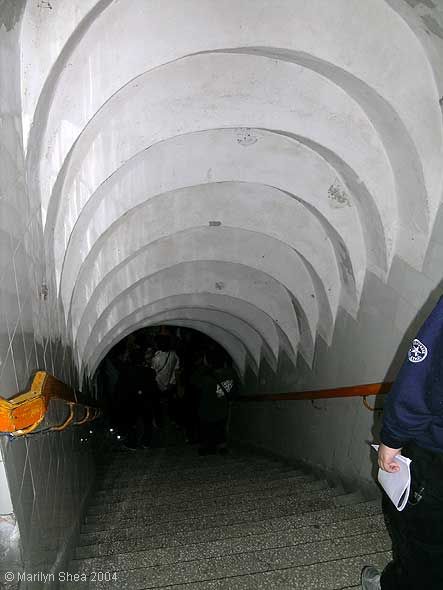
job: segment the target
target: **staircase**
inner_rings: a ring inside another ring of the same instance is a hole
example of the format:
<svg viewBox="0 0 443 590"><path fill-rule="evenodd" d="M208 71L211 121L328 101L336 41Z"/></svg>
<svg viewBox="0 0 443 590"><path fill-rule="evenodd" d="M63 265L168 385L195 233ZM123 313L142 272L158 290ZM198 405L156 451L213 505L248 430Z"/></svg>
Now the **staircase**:
<svg viewBox="0 0 443 590"><path fill-rule="evenodd" d="M195 449L172 447L153 451L115 452L101 473L84 522L75 556L70 565L68 581L62 583L63 590L172 588L234 590L253 589L348 590L360 588L360 571L365 564L372 563L382 568L390 558L390 540L385 528L379 500L368 501L358 494L345 494L343 490L276 460L235 452L225 456L198 457Z"/></svg>

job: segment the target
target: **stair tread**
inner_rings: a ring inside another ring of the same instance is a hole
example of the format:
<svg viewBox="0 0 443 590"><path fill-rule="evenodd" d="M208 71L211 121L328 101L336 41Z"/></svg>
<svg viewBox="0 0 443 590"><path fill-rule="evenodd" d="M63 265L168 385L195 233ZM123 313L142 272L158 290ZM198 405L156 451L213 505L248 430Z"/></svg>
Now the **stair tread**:
<svg viewBox="0 0 443 590"><path fill-rule="evenodd" d="M148 529L171 529L184 530L196 527L206 527L221 524L235 523L240 520L260 519L272 516L287 515L305 510L315 509L319 506L331 506L334 495L333 489L328 488L311 492L308 498L299 499L292 496L277 498L263 506L256 507L254 501L246 505L220 511L215 507L196 514L192 511L185 513L181 512L165 514L154 520L151 515L140 515L125 519L116 518L109 523L109 519L101 522L82 525L82 532L112 531L120 529L123 522L126 528L133 528L142 524Z"/></svg>
<svg viewBox="0 0 443 590"><path fill-rule="evenodd" d="M109 474L122 475L133 473L135 470L145 471L147 467L153 472L162 472L181 471L210 468L211 469L220 464L227 465L233 467L240 467L244 465L251 467L263 468L269 466L276 466L280 467L285 464L280 461L273 461L266 459L253 459L242 457L234 457L230 454L221 456L217 454L200 457L194 449L192 454L187 457L183 457L177 456L176 460L168 460L167 455L163 454L140 452L140 456L131 454L120 461L110 463L105 469L99 470L99 474L104 477Z"/></svg>
<svg viewBox="0 0 443 590"><path fill-rule="evenodd" d="M378 552L364 556L358 556L305 566L288 568L275 571L269 571L262 573L230 577L222 579L185 584L178 584L171 587L177 590L181 588L188 590L241 590L268 590L315 590L347 590L360 589L360 573L362 568L369 563L372 563L381 570L391 558L390 552ZM145 586L143 590L150 587Z"/></svg>
<svg viewBox="0 0 443 590"><path fill-rule="evenodd" d="M164 474L193 471L212 470L221 465L226 466L232 469L239 469L245 466L249 468L261 469L278 467L280 468L285 466L283 462L265 460L235 459L228 455L223 456L217 455L211 455L204 457L200 457L195 454L192 461L178 459L177 461L167 462L164 458L144 455L139 461L127 460L119 464L110 464L106 469L96 472L100 477L105 478L109 477L130 476L136 472L144 473L148 467L150 473L164 473Z"/></svg>
<svg viewBox="0 0 443 590"><path fill-rule="evenodd" d="M176 476L173 474L167 475L151 473L142 477L137 477L135 473L133 479L119 480L118 478L110 480L102 480L101 486L96 491L106 493L109 489L114 489L116 484L121 489L153 486L162 483L171 485L191 483L197 483L215 481L242 481L252 477L265 480L279 474L288 474L295 471L291 468L281 467L276 467L270 468L265 471L246 467L237 471L220 468L205 472L201 470L196 470L182 475L178 472Z"/></svg>
<svg viewBox="0 0 443 590"><path fill-rule="evenodd" d="M334 504L337 506L349 505L350 504L363 502L364 498L363 494L359 491L350 493L347 494L339 495L334 498Z"/></svg>
<svg viewBox="0 0 443 590"><path fill-rule="evenodd" d="M382 515L376 515L345 521L340 521L321 526L315 525L288 530L226 539L218 539L210 542L133 552L98 558L72 560L72 571L81 572L119 570L128 570L140 567L145 567L213 557L263 549L275 549L279 547L300 545L320 541L360 535L377 531L384 532L384 521Z"/></svg>
<svg viewBox="0 0 443 590"><path fill-rule="evenodd" d="M140 536L144 531L139 529L134 533L134 529L120 530L112 534L108 532L100 534L81 534L77 551L85 555L87 551L95 550L102 554L119 552L123 550L128 550L129 546L142 548L172 546L209 541L236 536L244 536L275 531L282 531L297 527L308 526L320 526L328 523L342 521L360 516L370 516L380 514L381 509L378 501L371 501L358 505L352 505L339 508L329 507L299 514L289 514L268 519L258 519L254 521L236 522L231 524L199 529L195 528L183 531L172 530L170 535L161 532L156 535L150 532L145 536Z"/></svg>
<svg viewBox="0 0 443 590"><path fill-rule="evenodd" d="M173 564L142 567L126 571L119 571L115 582L104 581L95 583L94 588L115 588L139 590L189 582L207 581L234 575L240 576L280 569L307 566L329 561L364 556L373 553L386 551L389 545L389 537L386 531L382 532L378 531L357 536L323 541L275 549L258 550L231 555L206 559L201 559Z"/></svg>
<svg viewBox="0 0 443 590"><path fill-rule="evenodd" d="M390 558L390 542L378 500L367 501L359 491L347 495L341 487L334 487L304 471L278 461L232 454L227 457L197 457L193 448L179 454L183 449L162 450L151 453L119 453L110 458L110 463L99 470L99 481L86 515L69 573L78 579L61 583L61 590L130 590L146 590L153 588L213 589L218 590L269 588L316 590L356 590L359 586L361 568L370 562L382 568ZM94 572L108 573L93 580Z"/></svg>
<svg viewBox="0 0 443 590"><path fill-rule="evenodd" d="M142 489L131 493L129 489L127 493L112 494L101 494L92 498L89 507L89 511L108 505L111 509L118 508L118 504L125 505L132 502L138 502L141 498L145 499L149 490L156 493L159 497L159 501L166 503L175 499L178 501L183 498L188 498L191 492L194 498L200 497L204 498L240 494L244 492L260 489L267 490L293 483L301 482L316 481L313 476L300 473L296 473L288 477L284 477L260 481L254 479L238 482L231 482L224 484L219 482L203 485L190 486L178 491L176 489L170 494L165 493L166 489L159 486L155 487L151 490ZM114 500L111 502L104 502L110 499Z"/></svg>
<svg viewBox="0 0 443 590"><path fill-rule="evenodd" d="M249 493L245 490L241 493L220 495L207 498L196 497L188 498L186 502L181 499L169 504L162 495L147 498L147 502L139 501L124 504L120 507L110 506L104 506L102 510L87 514L85 522L89 523L102 521L110 518L137 518L141 513L149 517L154 515L171 514L176 514L209 508L213 511L232 506L235 501L237 508L254 504L260 501L271 500L288 496L295 497L299 494L303 494L310 491L318 491L324 489L330 489L329 484L323 480L314 480L306 482L296 482L268 490L256 489Z"/></svg>

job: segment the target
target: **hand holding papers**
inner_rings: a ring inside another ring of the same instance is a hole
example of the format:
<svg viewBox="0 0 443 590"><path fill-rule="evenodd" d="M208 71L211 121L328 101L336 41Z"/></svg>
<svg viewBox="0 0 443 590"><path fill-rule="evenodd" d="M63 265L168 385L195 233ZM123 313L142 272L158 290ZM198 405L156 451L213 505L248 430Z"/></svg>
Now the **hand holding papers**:
<svg viewBox="0 0 443 590"><path fill-rule="evenodd" d="M410 468L411 460L403 455L398 455L395 459L400 466L400 470L393 473L389 473L383 470L379 469L378 474L378 480L385 491L398 510L401 511L405 508L409 495L411 481ZM371 444L372 448L378 451L379 445Z"/></svg>

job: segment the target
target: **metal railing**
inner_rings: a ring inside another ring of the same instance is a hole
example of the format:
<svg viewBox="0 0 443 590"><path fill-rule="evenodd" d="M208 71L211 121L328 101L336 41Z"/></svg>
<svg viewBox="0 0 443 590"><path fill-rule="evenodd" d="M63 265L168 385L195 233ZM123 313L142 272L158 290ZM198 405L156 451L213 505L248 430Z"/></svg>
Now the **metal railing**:
<svg viewBox="0 0 443 590"><path fill-rule="evenodd" d="M82 425L97 418L100 413L100 409L78 401L75 390L45 371L38 371L35 375L29 391L19 393L10 399L0 398L0 432L10 434L14 436L22 436L34 432L44 421L47 416L49 404L52 399L64 402L69 408L68 416L59 424L49 425L48 430L61 431L71 425ZM80 420L75 420L79 408L84 408L84 414Z"/></svg>

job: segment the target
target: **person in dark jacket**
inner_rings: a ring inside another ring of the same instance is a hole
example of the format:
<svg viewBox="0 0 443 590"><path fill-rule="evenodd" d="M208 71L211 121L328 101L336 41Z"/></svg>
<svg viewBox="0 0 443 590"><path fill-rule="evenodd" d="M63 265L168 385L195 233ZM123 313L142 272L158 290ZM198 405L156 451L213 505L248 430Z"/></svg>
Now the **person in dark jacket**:
<svg viewBox="0 0 443 590"><path fill-rule="evenodd" d="M383 507L393 546L393 559L380 574L373 566L367 566L362 573L362 590L369 590L443 590L443 584L443 298L441 298L413 341L406 359L388 396L385 406L378 461L381 469L393 473L400 469L394 458L401 453L411 459L411 489L407 506L400 513L384 494Z"/></svg>
<svg viewBox="0 0 443 590"><path fill-rule="evenodd" d="M200 373L197 385L200 391L198 411L200 426L200 433L201 443L200 454L215 454L217 450L223 454L227 452L226 441L226 433L229 410L229 402L236 393L236 376L232 368L226 367L222 353L218 350L209 350L206 354L206 367Z"/></svg>
<svg viewBox="0 0 443 590"><path fill-rule="evenodd" d="M139 448L148 448L151 443L154 412L156 401L159 398L155 372L150 366L146 366L145 356L141 350L133 356L133 365L128 372L127 393L127 400L126 405L130 427L129 428L126 447L132 450Z"/></svg>

